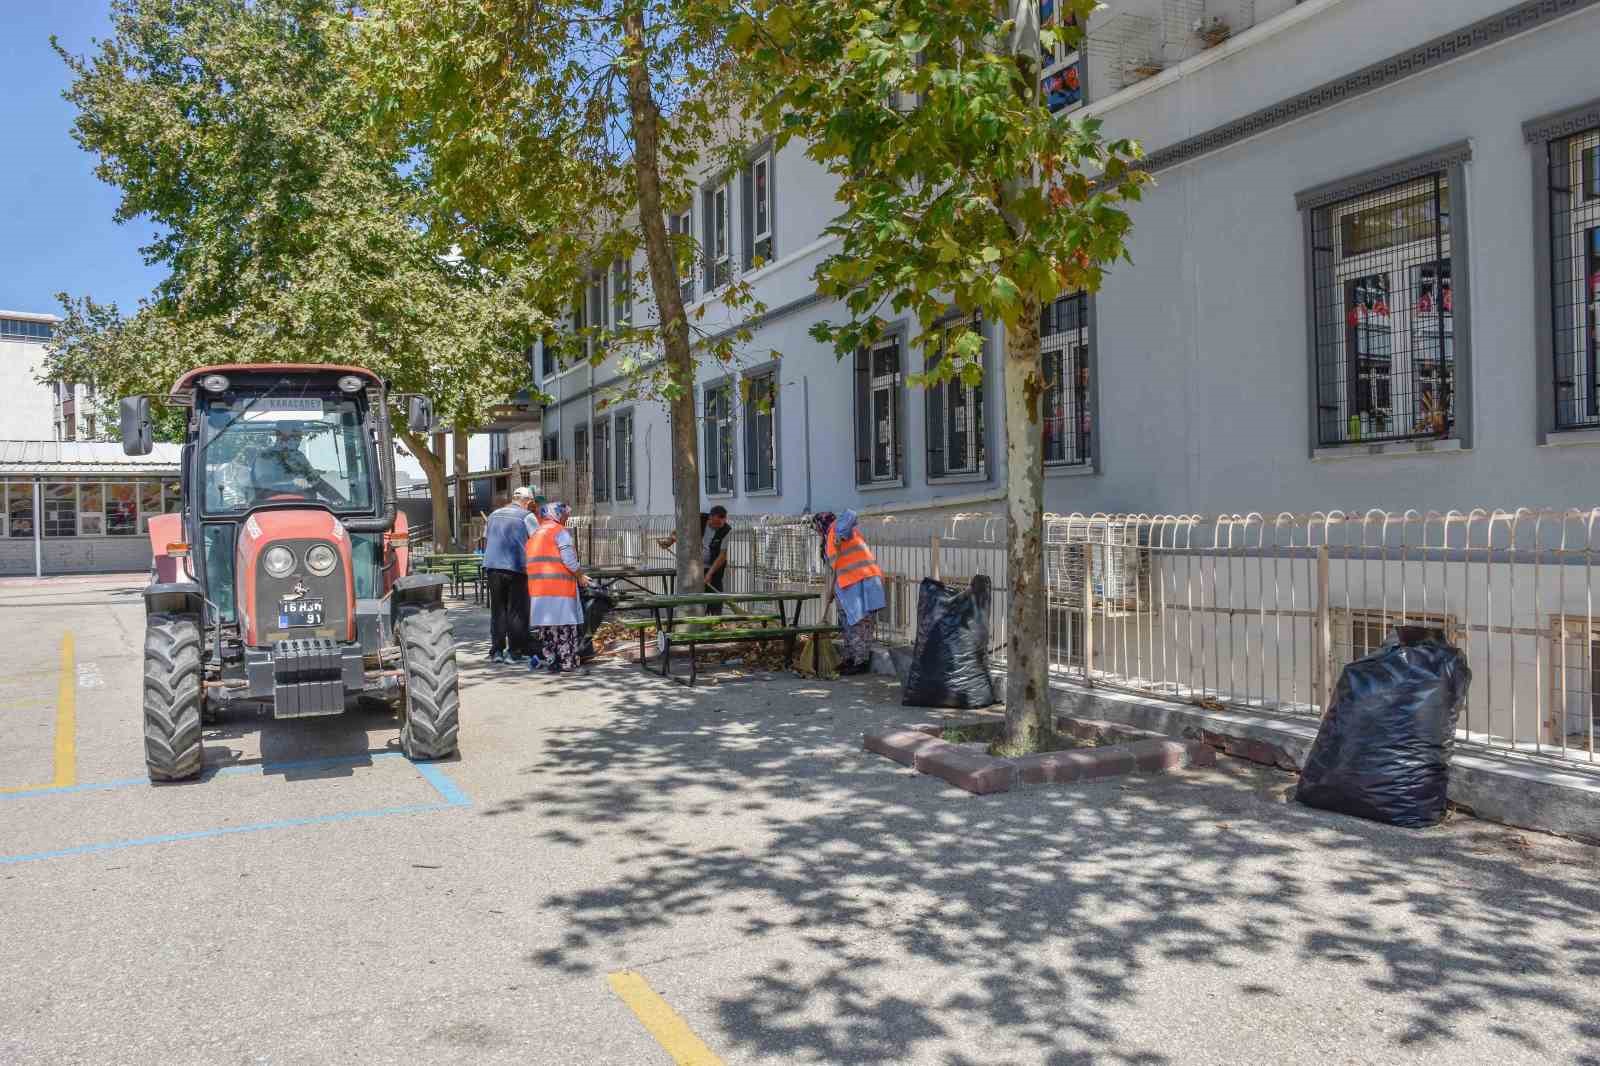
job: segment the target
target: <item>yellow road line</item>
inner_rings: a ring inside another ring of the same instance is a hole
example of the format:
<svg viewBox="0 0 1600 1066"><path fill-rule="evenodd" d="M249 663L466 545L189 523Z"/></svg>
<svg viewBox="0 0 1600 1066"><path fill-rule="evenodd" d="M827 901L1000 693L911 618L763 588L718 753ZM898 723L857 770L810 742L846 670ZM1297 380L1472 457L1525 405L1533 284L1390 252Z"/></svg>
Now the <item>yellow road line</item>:
<svg viewBox="0 0 1600 1066"><path fill-rule="evenodd" d="M76 755L75 698L76 684L73 635L69 632L64 635L61 650L61 674L58 691L58 701L54 747L54 786L59 788L76 784Z"/></svg>
<svg viewBox="0 0 1600 1066"><path fill-rule="evenodd" d="M63 636L54 743L54 776L49 785L33 784L0 787L0 794L30 791L43 787L62 787L76 784L75 729L75 703L76 681L73 637L70 632Z"/></svg>
<svg viewBox="0 0 1600 1066"><path fill-rule="evenodd" d="M722 1062L693 1032L684 1020L651 988L642 975L628 970L609 974L607 980L613 991L630 1009L660 1046L681 1066L722 1066Z"/></svg>

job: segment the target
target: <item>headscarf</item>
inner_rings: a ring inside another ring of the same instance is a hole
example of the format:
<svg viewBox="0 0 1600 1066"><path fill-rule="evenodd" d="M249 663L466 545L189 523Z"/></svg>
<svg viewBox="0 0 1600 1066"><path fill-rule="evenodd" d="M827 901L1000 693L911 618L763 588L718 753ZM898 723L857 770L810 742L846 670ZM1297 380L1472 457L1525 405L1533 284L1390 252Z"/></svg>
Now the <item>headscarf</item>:
<svg viewBox="0 0 1600 1066"><path fill-rule="evenodd" d="M544 504L540 509L540 517L545 520L552 521L565 525L571 513L571 506L559 501L554 501Z"/></svg>
<svg viewBox="0 0 1600 1066"><path fill-rule="evenodd" d="M812 514L812 524L820 539L819 548L819 554L824 564L828 564L827 549L827 533L836 520L835 514L829 510Z"/></svg>

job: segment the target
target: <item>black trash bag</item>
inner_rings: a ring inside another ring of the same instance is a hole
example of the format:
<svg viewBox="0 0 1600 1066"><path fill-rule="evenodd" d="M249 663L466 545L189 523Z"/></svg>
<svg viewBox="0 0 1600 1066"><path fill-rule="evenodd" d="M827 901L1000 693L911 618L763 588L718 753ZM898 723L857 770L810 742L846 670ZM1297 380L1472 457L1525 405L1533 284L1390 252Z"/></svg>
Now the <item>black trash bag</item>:
<svg viewBox="0 0 1600 1066"><path fill-rule="evenodd" d="M1304 767L1296 795L1309 806L1409 828L1437 826L1446 812L1449 763L1460 711L1465 702L1472 675L1464 652L1447 642L1436 628L1401 627L1377 650L1345 667Z"/></svg>
<svg viewBox="0 0 1600 1066"><path fill-rule="evenodd" d="M579 593L584 616L584 622L579 652L580 661L586 661L595 657L596 651L592 638L606 618L615 606L616 600L607 590L595 588L582 588Z"/></svg>
<svg viewBox="0 0 1600 1066"><path fill-rule="evenodd" d="M966 591L959 591L930 578L923 579L919 591L917 635L911 665L903 687L902 704L908 706L955 708L987 707L997 701L988 661L990 585L988 577L978 574Z"/></svg>

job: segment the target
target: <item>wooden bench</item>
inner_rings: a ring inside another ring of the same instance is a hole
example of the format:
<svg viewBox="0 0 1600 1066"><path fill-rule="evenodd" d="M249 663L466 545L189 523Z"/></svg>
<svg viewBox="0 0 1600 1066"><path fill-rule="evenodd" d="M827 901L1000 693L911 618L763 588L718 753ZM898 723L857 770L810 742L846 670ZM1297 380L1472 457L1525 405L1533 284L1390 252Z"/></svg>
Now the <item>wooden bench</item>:
<svg viewBox="0 0 1600 1066"><path fill-rule="evenodd" d="M702 646L729 643L768 642L782 640L785 645L785 669L792 664L797 637L805 635L824 634L837 634L837 625L810 625L806 626L779 626L748 629L732 629L710 628L694 632L682 633L669 630L658 638L662 663L661 676L671 678L671 650L674 645L689 648L691 669L688 685L692 687L696 683L698 662L697 649ZM641 666L645 665L643 629L641 630Z"/></svg>

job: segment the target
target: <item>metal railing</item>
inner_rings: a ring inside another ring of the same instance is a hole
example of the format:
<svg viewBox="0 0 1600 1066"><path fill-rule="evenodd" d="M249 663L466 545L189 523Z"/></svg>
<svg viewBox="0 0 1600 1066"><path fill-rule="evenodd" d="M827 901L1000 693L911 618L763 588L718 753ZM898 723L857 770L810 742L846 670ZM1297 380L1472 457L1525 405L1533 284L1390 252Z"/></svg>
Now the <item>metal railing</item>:
<svg viewBox="0 0 1600 1066"><path fill-rule="evenodd" d="M1600 712L1600 616L1596 603L1595 566L1600 556L1600 509L1439 512L1381 511L1229 516L1073 515L1046 518L1047 637L1052 671L1065 678L1188 702L1245 706L1292 714L1319 715L1343 666L1375 649L1401 623L1437 628L1467 652L1474 675L1459 738L1475 746L1595 762ZM915 637L917 586L927 576L960 586L981 572L993 580L992 643L1002 658L1006 636L1007 588L1003 515L864 515L860 525L886 576L888 606L877 627L882 639L909 643ZM827 580L817 537L804 517L734 516L727 589L824 588ZM596 564L672 565L673 552L657 543L671 534L670 516L574 518L581 551Z"/></svg>

